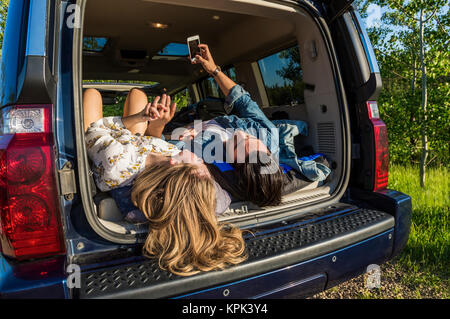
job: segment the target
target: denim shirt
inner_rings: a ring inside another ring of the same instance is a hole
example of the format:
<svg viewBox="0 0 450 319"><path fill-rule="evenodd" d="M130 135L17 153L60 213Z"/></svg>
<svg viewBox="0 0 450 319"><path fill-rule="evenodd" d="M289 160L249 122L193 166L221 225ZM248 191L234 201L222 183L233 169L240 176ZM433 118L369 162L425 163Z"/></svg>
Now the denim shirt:
<svg viewBox="0 0 450 319"><path fill-rule="evenodd" d="M259 107L257 103L251 99L250 94L239 85L235 85L230 91L225 100L224 110L228 115L213 118L219 125L226 129L241 130L260 139L270 151L273 158L281 163L286 164L297 170L307 178L312 181L321 181L326 179L330 172L330 169L324 165L313 161L303 161L298 159L295 152L294 141L294 137L299 134L307 135L307 126L305 122L292 120L283 120L271 122ZM190 146L192 151L201 158L206 147L216 139L215 134L210 134L206 131L196 136ZM169 141L181 148L187 147L183 141Z"/></svg>

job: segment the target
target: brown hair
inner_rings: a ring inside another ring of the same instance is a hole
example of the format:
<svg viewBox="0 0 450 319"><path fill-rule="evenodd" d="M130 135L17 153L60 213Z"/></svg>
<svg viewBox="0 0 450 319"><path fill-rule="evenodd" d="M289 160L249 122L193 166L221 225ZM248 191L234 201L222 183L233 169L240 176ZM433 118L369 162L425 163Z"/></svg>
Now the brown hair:
<svg viewBox="0 0 450 319"><path fill-rule="evenodd" d="M280 204L282 199L282 192L284 184L283 174L280 168L271 155L268 162L262 162L261 157L250 153L245 159L245 163L236 163L230 164L234 167L233 171L223 173L213 165L207 165L211 174L218 183L234 197L240 200L247 200L261 207L266 206L275 206ZM254 158L258 160L253 163L248 158Z"/></svg>
<svg viewBox="0 0 450 319"><path fill-rule="evenodd" d="M135 180L132 192L133 203L144 213L149 222L149 232L143 248L145 256L158 258L160 267L178 275L187 276L195 274L199 272L225 268L227 265L240 263L246 259L244 242L241 229L227 225L219 225L215 213L215 190L213 182L210 178L200 176L196 173L197 167L191 164L179 164L175 165L157 164L143 170Z"/></svg>

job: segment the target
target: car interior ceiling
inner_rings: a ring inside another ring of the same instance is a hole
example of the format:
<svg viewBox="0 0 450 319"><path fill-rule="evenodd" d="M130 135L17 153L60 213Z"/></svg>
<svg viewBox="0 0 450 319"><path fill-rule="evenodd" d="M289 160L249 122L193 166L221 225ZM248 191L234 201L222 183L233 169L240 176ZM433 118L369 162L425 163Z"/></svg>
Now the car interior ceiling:
<svg viewBox="0 0 450 319"><path fill-rule="evenodd" d="M218 65L225 66L229 65L240 66L243 71L248 70L251 63L300 42L303 37L301 58L312 50L311 43L317 45L319 53L326 51L318 29L303 27L311 22L303 16L301 24L289 19L276 19L246 14L157 3L139 0L117 1L112 6L109 0L87 1L84 19L84 36L108 38L107 42L102 52L83 52L83 80L92 80L154 81L160 83L170 93L197 81L206 76L200 66L192 65L186 57L159 56L158 53L169 43L185 43L188 36L199 34L201 42L208 44ZM303 78L315 87L315 92L305 92L305 104L303 108L292 106L275 107L275 110L286 112L292 119L300 119L310 121L310 136L301 138L299 142L314 146L315 150L331 156L332 160L336 166L332 176L338 176L341 170L340 159L342 155L338 104L330 65L325 53L318 58L302 60ZM312 201L328 196L334 189L336 182L332 180L327 185L320 187L317 183L284 197L284 207L296 205L299 200ZM248 90L257 102L261 103L257 85L250 86ZM250 203L234 203L235 209L245 204L250 210L262 211ZM155 29L150 24L155 22L159 22L169 25L164 29ZM140 57L127 57L123 50L130 52L141 52ZM264 109L269 118L274 111L272 107ZM328 105L328 113L323 112L323 108L316 107L316 105ZM322 139L324 147L318 145ZM246 77L242 73L237 77ZM266 211L275 210L268 207ZM331 144L333 149L327 149Z"/></svg>
<svg viewBox="0 0 450 319"><path fill-rule="evenodd" d="M84 23L84 36L108 37L108 42L102 53L85 54L83 62L83 78L102 80L149 80L161 83L170 91L182 83L189 83L204 75L200 66L191 65L186 58L174 59L170 57L155 59L159 52L169 43L185 43L188 36L199 34L201 42L209 45L217 64L224 66L237 62L254 61L271 53L288 41L295 40L295 26L290 22L241 14L153 3L133 0L117 2L112 7L107 0L87 1ZM144 52L141 59L126 59L123 52ZM169 26L165 29L152 28L151 23L162 22ZM251 30L257 30L260 36L248 35ZM133 69L139 69L139 73L129 73ZM213 17L220 17L216 21Z"/></svg>

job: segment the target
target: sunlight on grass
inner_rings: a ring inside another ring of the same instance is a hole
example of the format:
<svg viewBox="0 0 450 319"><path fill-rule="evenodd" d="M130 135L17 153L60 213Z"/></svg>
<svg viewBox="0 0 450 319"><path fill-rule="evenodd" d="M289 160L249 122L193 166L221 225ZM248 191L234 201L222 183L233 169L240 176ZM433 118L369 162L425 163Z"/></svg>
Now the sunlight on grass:
<svg viewBox="0 0 450 319"><path fill-rule="evenodd" d="M389 184L389 188L394 189L412 196L412 205L413 209L412 220L412 225L408 243L400 258L401 263L410 270L418 271L419 268L425 267L431 271L442 272L444 276L448 278L450 255L449 247L450 239L449 225L450 201L450 170L444 167L427 169L426 181L425 188L422 189L419 184L419 167L391 165L390 169Z"/></svg>

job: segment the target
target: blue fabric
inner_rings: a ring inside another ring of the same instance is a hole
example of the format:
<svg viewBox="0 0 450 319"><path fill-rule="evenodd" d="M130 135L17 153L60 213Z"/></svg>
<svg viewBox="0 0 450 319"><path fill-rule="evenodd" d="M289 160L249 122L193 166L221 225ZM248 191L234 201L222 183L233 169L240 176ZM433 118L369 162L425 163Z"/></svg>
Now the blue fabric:
<svg viewBox="0 0 450 319"><path fill-rule="evenodd" d="M220 116L213 119L224 128L239 129L262 140L272 154L274 158L278 158L279 144L279 136L272 136L278 134L276 127L266 116L255 101L252 100L249 93L243 89L240 85L235 85L230 91L226 98L224 107L226 112L232 115ZM263 138L259 136L261 128L268 134Z"/></svg>
<svg viewBox="0 0 450 319"><path fill-rule="evenodd" d="M292 167L286 164L281 163L280 166L281 167L284 174L285 174L291 170L292 170Z"/></svg>
<svg viewBox="0 0 450 319"><path fill-rule="evenodd" d="M215 160L212 164L214 165L222 172L230 171L234 169L233 166L225 162L215 162Z"/></svg>
<svg viewBox="0 0 450 319"><path fill-rule="evenodd" d="M110 191L111 196L112 196L116 203L119 209L124 216L125 217L127 213L136 209L138 208L132 203L131 198L131 194L132 186L125 186L123 187L115 188L111 190Z"/></svg>
<svg viewBox="0 0 450 319"><path fill-rule="evenodd" d="M271 136L274 134L278 135L278 131L273 123L266 117L257 104L250 97L249 93L244 90L241 86L235 85L230 91L225 100L225 112L229 114L232 112L235 114L215 117L214 121L225 129L241 130L262 140L263 142L271 152L273 157L277 160L279 151L278 142L278 136ZM190 143L189 150L205 160L205 162L211 162L202 155L204 151L217 137L214 132L207 131L203 131L201 135L197 135ZM188 146L184 141L177 141L171 140L169 142L182 149ZM208 149L216 159L215 149L210 146ZM264 136L260 136L261 129L267 134ZM221 150L224 156L225 150ZM225 158L222 159L225 163Z"/></svg>
<svg viewBox="0 0 450 319"><path fill-rule="evenodd" d="M325 180L332 170L323 164L313 161L314 159L324 154L320 154L315 157L308 157L298 158L295 150L294 137L300 134L305 136L309 135L306 122L295 120L275 120L274 123L279 130L279 138L280 156L279 154L280 163L286 164L300 172L307 178L312 181L321 181Z"/></svg>
<svg viewBox="0 0 450 319"><path fill-rule="evenodd" d="M234 170L233 166L227 163L217 162L213 162L212 164L216 166L222 172L224 172ZM304 161L312 161L317 158L321 156L325 157L325 155L321 153L317 153L309 156L305 156L298 159ZM283 173L285 174L293 169L293 167L283 163L279 163Z"/></svg>
<svg viewBox="0 0 450 319"><path fill-rule="evenodd" d="M305 156L298 159L304 161L314 160L321 156L323 157L327 157L323 154L321 153L317 153L309 156Z"/></svg>
<svg viewBox="0 0 450 319"><path fill-rule="evenodd" d="M147 218L145 216L132 202L131 198L131 194L132 186L123 186L125 187L115 188L109 191L111 196L112 196L116 203L125 220L129 222L134 224L143 223L147 222Z"/></svg>

